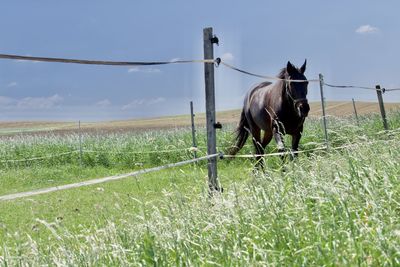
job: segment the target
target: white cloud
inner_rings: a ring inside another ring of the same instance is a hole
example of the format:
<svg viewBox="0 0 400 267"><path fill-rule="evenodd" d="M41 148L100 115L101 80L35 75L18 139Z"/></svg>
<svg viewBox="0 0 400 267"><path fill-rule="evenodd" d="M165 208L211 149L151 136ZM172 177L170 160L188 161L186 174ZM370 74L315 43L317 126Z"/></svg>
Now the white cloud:
<svg viewBox="0 0 400 267"><path fill-rule="evenodd" d="M166 101L166 99L162 97L156 97L158 98L144 99L137 99L121 107L123 108L120 109L124 110L133 109L144 105L148 106L158 104Z"/></svg>
<svg viewBox="0 0 400 267"><path fill-rule="evenodd" d="M63 98L57 94L54 95L49 97L28 97L20 99L11 98L2 96L0 96L0 108L2 109L6 109L11 110L9 109L24 110L33 110L46 109L50 109L59 105L63 100Z"/></svg>
<svg viewBox="0 0 400 267"><path fill-rule="evenodd" d="M233 54L229 52L228 52L226 53L225 53L221 55L221 59L224 61L232 61L234 58Z"/></svg>
<svg viewBox="0 0 400 267"><path fill-rule="evenodd" d="M107 99L105 99L100 101L96 103L95 102L95 106L102 107L104 108L110 106L111 104L111 102Z"/></svg>
<svg viewBox="0 0 400 267"><path fill-rule="evenodd" d="M12 83L11 81L8 85L7 83L7 87L14 87L18 85L18 83L14 81Z"/></svg>
<svg viewBox="0 0 400 267"><path fill-rule="evenodd" d="M136 66L128 69L128 73L134 73L138 72L147 73L160 73L161 71L160 69L156 68L141 68Z"/></svg>
<svg viewBox="0 0 400 267"><path fill-rule="evenodd" d="M368 25L363 25L358 28L357 28L355 32L359 34L371 34L376 33L380 31L379 28L373 26L366 24Z"/></svg>

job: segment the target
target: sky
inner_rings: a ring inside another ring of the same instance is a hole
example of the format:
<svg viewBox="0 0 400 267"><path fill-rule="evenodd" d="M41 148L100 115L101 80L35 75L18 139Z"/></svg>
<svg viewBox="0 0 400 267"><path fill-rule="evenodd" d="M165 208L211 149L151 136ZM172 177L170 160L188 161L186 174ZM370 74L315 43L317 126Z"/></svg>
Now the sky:
<svg viewBox="0 0 400 267"><path fill-rule="evenodd" d="M398 13L400 6L399 0L305 1L226 1L148 0L144 1L66 0L62 1L38 0L0 0L0 33L0 53L33 56L122 61L166 61L180 59L203 59L203 28L211 27L220 40L219 46L214 46L214 55L235 66L259 74L274 76L290 61L299 67L307 59L306 78L315 79L322 73L326 82L341 85L356 85L373 87L377 84L387 88L400 88L400 19ZM118 67L18 61L0 59L0 121L29 120L80 121L101 121L140 118L190 113L189 102L193 100L195 112L204 112L204 66L200 63L144 67ZM259 78L248 76L221 66L215 69L216 99L217 110L241 109L244 96L253 85L263 81ZM376 101L376 92L368 90L324 88L326 101L338 100ZM308 101L320 101L319 84L309 84ZM384 94L384 102L400 102L400 92L388 92Z"/></svg>

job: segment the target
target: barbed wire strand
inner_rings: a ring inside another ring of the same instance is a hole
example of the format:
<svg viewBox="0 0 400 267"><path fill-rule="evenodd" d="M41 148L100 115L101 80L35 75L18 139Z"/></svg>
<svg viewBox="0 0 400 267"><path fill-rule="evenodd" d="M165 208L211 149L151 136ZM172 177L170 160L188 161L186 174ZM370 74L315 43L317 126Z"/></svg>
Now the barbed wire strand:
<svg viewBox="0 0 400 267"><path fill-rule="evenodd" d="M43 194L75 188L78 188L84 186L88 186L107 182L114 181L129 177L132 177L152 172L159 171L165 169L176 167L200 161L218 157L221 154L213 154L194 159L173 163L168 164L161 166L145 169L140 170L124 174L119 175L100 178L75 183L58 186L40 189L24 192L11 194L0 196L0 201L14 200L15 199L32 196Z"/></svg>

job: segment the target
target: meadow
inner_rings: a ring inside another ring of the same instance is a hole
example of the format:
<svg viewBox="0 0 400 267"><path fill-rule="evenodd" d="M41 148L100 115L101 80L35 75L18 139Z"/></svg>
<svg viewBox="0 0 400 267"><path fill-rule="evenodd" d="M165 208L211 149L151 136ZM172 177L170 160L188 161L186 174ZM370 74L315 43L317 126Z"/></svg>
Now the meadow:
<svg viewBox="0 0 400 267"><path fill-rule="evenodd" d="M382 123L378 114L362 115L358 123L351 117L328 117L330 149L302 153L296 160L282 162L279 157L267 157L265 172L254 171L254 161L250 159L223 159L218 162L219 177L225 192L210 199L207 190L207 175L206 162L179 167L107 183L14 200L0 202L0 266L82 266L139 266L156 265L247 266L280 265L399 266L400 258L400 112L393 111L388 114L391 130L387 132L382 130ZM131 132L105 131L101 129L85 132L81 136L77 133L42 132L38 134L13 134L0 137L0 196L20 192L118 174L192 158L190 129L185 126L171 129ZM324 140L320 118L310 118L306 122L300 148L306 150L322 147ZM226 125L218 134L218 151L224 151L232 144L234 125ZM200 156L205 154L205 129L199 127L197 133ZM253 150L249 142L241 153L248 154ZM275 146L273 141L266 152L275 152ZM78 153L81 138L83 154ZM334 149L344 145L350 145L342 149ZM38 160L25 160L31 158L42 158Z"/></svg>

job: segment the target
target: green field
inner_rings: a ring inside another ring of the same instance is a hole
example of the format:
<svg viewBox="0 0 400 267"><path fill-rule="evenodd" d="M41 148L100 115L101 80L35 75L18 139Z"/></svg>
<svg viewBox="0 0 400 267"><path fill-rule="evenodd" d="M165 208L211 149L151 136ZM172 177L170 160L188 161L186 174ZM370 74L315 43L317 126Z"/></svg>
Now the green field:
<svg viewBox="0 0 400 267"><path fill-rule="evenodd" d="M400 266L400 112L392 112L388 114L391 130L382 132L382 123L378 115L363 115L358 125L352 117L329 117L330 150L301 153L296 160L283 162L277 157L267 157L265 173L254 171L254 161L242 159L220 160L218 164L219 177L225 192L210 199L207 190L207 175L206 162L199 163L102 184L7 201L0 202L0 266L31 266L54 265L83 266L199 265L204 266L325 265ZM79 152L79 133L48 133L0 136L0 196L8 194L65 184L147 168L192 158L190 128L144 131L92 131L82 135L82 158ZM310 119L306 121L304 136L300 145L301 150L321 147L324 139L320 119ZM223 151L231 145L233 126L229 125L217 133L219 150ZM199 155L205 155L205 128L198 128ZM252 149L249 142L241 153L251 153ZM273 141L266 152L275 151ZM334 149L347 144L352 146L342 149Z"/></svg>

